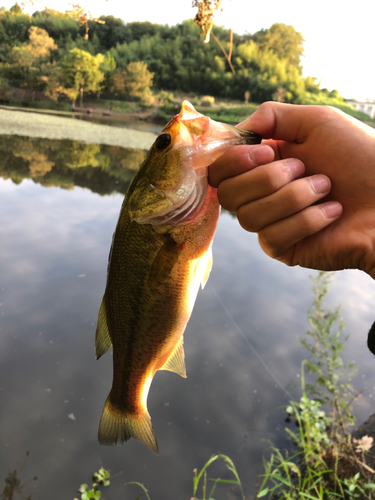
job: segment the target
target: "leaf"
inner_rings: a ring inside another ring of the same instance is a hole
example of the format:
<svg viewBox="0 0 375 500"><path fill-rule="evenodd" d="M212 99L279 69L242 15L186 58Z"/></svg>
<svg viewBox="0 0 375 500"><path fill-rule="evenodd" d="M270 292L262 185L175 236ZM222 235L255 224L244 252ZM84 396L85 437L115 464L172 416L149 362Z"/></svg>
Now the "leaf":
<svg viewBox="0 0 375 500"><path fill-rule="evenodd" d="M268 476L279 481L284 484L288 486L290 485L290 482L288 481L279 474L277 473L272 473Z"/></svg>
<svg viewBox="0 0 375 500"><path fill-rule="evenodd" d="M264 489L257 494L257 498L260 498L266 495L267 495L267 494L269 490L268 486L267 488Z"/></svg>
<svg viewBox="0 0 375 500"><path fill-rule="evenodd" d="M210 481L216 481L217 483L236 484L237 486L238 482L239 481L233 480L217 479L209 478Z"/></svg>
<svg viewBox="0 0 375 500"><path fill-rule="evenodd" d="M315 496L313 496L307 493L299 492L299 495L312 500L317 500L317 497Z"/></svg>

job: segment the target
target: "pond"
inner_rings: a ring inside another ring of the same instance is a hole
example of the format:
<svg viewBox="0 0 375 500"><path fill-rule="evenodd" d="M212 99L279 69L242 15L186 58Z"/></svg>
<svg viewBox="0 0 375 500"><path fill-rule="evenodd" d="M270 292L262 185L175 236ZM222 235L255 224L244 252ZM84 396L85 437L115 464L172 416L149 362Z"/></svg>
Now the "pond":
<svg viewBox="0 0 375 500"><path fill-rule="evenodd" d="M146 151L63 140L53 140L3 135L0 140L0 492L8 473L22 467L21 481L39 477L24 487L25 497L60 500L73 499L81 483L90 483L92 473L102 466L111 471L114 480L104 498L136 498L142 493L137 486L123 486L130 480L145 484L152 499L189 499L192 495L193 469L202 467L212 454L219 452L230 456L238 469L248 500L256 493L256 475L262 472L262 457L269 446L268 440L281 447L287 446L283 408L290 398L286 390L293 384L292 397L299 398L298 373L306 353L298 340L308 328L306 314L312 302L310 270L289 268L266 257L259 248L256 236L243 231L234 217L226 212L221 215L213 248L214 266L206 288L199 292L195 308L185 333L187 380L165 370L156 374L149 393L148 405L160 451L157 457L139 441L132 440L120 447L101 447L97 441L97 429L103 406L112 382L111 351L96 362L94 352L94 338L98 311L105 285L108 253L123 198L131 179L145 155ZM359 371L354 386L363 393L360 404L355 410L359 423L375 411L375 360L366 347L367 332L374 319L375 285L369 277L357 271L336 273L332 282L328 301L333 307L340 304L349 339L345 356L357 363ZM215 499L237 499L235 490L221 486ZM222 466L216 466L208 477L229 477Z"/></svg>

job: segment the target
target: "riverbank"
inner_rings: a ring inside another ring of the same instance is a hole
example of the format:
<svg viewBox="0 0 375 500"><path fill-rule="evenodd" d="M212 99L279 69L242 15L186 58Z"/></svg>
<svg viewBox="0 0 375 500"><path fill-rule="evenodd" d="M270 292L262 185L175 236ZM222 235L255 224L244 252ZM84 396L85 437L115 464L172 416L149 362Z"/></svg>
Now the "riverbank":
<svg viewBox="0 0 375 500"><path fill-rule="evenodd" d="M155 139L157 133L142 131L96 123L79 119L73 118L71 112L66 112L24 109L0 106L0 134L7 135L15 135L53 139L63 139L76 140L88 143L96 143L138 149L148 150L151 146Z"/></svg>

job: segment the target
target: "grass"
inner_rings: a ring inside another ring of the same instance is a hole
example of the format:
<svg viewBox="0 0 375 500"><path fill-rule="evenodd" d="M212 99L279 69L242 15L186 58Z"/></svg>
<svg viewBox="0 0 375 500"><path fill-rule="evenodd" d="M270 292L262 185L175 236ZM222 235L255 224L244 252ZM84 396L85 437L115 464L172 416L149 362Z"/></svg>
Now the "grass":
<svg viewBox="0 0 375 500"><path fill-rule="evenodd" d="M255 112L259 105L254 103L250 103L247 105L237 105L220 107L204 108L200 106L197 106L197 110L213 119L217 121L223 122L231 124L236 124L241 122L248 118L251 114Z"/></svg>
<svg viewBox="0 0 375 500"><path fill-rule="evenodd" d="M355 366L342 360L341 356L346 338L342 338L343 326L338 307L333 311L324 305L324 300L327 294L331 275L321 272L313 281L314 303L308 314L310 328L305 339L300 340L310 354L309 358L303 361L301 371L301 398L299 402L291 401L286 410L289 416L297 425L298 431L286 430L295 446L292 456L272 446L270 458L264 462L264 472L257 498L280 499L298 499L302 498L317 499L375 499L374 471L369 451L372 446L372 438L366 436L359 440L353 439L349 430L355 423L352 406L355 396L351 381L355 374ZM313 381L307 382L305 376L306 368L313 376Z"/></svg>
<svg viewBox="0 0 375 500"><path fill-rule="evenodd" d="M60 103L56 103L52 101L48 100L42 101L27 101L18 99L10 98L8 105L11 107L20 107L33 109L55 111L72 112L72 108L71 104L66 102Z"/></svg>
<svg viewBox="0 0 375 500"><path fill-rule="evenodd" d="M235 125L247 119L260 105L256 103L251 103L245 104L240 101L221 99L210 105L202 105L206 102L194 95L175 95L171 92L161 91L156 95L158 101L158 105L149 109L147 120L159 123L167 123L171 117L179 112L181 103L185 99L190 100L199 112L206 115L215 120ZM138 113L146 111L137 101L123 101L104 98L93 100L87 97L84 103L86 108L101 109L110 112L130 114ZM35 109L49 111L72 112L72 108L71 103L66 102L56 103L52 101L22 101L18 99L9 99L9 106L18 107L26 107L30 109ZM375 128L375 121L363 112L355 110L353 107L345 103L337 102L312 101L307 104L316 104L323 105L328 104L332 105L372 127Z"/></svg>
<svg viewBox="0 0 375 500"><path fill-rule="evenodd" d="M190 500L199 500L196 496L201 487L202 500L214 500L213 495L216 489L219 484L230 485L232 488L237 485L241 500L245 500L245 497L240 479L238 473L234 464L230 458L222 453L211 457L199 472L194 468L193 485L193 496ZM76 498L73 500L89 500L91 499L100 500L102 497L101 487L109 486L110 482L110 473L102 467L98 472L94 473L92 480L92 485L91 489L87 484L82 484L79 489L80 499ZM214 478L216 479L207 478L207 470L214 461L222 460L228 469L232 474L235 479L228 479ZM143 492L147 500L151 500L148 491L142 483L132 481L127 483L123 486L132 485L137 485ZM212 482L210 487L207 483ZM137 500L141 497L138 495Z"/></svg>

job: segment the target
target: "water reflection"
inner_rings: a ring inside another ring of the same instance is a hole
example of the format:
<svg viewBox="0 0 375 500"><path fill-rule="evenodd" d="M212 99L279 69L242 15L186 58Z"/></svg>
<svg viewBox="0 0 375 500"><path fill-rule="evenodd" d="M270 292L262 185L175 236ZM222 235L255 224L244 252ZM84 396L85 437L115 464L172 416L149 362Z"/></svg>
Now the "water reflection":
<svg viewBox="0 0 375 500"><path fill-rule="evenodd" d="M141 150L104 145L82 143L77 141L61 140L52 140L9 135L2 135L0 139L0 176L5 179L9 179L18 184L24 179L31 179L35 182L46 187L56 186L71 190L75 186L88 188L93 192L103 195L115 192L125 194L134 174L146 156L146 152Z"/></svg>
<svg viewBox="0 0 375 500"><path fill-rule="evenodd" d="M103 403L108 393L112 377L111 354L96 362L94 354L94 335L98 310L104 287L109 247L123 198L123 193L144 153L120 148L94 147L66 141L48 141L2 136L0 140L0 215L0 482L23 460L25 450L30 450L26 478L38 476L38 481L29 486L37 498L49 498L52 490L55 500L72 498L81 483L90 481L91 475L101 464L115 474L120 471L124 474L114 479L106 496L113 498L137 498L140 490L122 487L127 480L145 483L153 500L161 498L191 498L193 469L200 468L213 453L220 452L230 455L237 467L249 499L255 492L255 474L261 471L262 454L268 445L264 440L272 439L276 445L283 446L284 415L281 408L289 399L281 387L288 388L295 380L305 354L296 338L307 330L306 312L311 303L309 271L298 268L290 269L267 258L259 249L256 237L244 232L233 218L226 214L221 217L214 245L214 267L206 288L200 293L185 335L187 380L168 372L158 372L151 387L148 404L160 449L157 457L135 440L116 448L99 447L96 436ZM367 276L355 271L348 271L337 275L331 287L330 302L340 304L350 338L347 353L360 367L355 387L364 391L364 398L355 412L362 421L374 410L372 395L375 391L375 361L366 348L366 332L374 318L373 305L375 286ZM229 497L218 490L217 499ZM218 465L217 476L223 476L223 469ZM298 395L298 384L291 394Z"/></svg>

